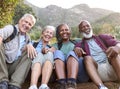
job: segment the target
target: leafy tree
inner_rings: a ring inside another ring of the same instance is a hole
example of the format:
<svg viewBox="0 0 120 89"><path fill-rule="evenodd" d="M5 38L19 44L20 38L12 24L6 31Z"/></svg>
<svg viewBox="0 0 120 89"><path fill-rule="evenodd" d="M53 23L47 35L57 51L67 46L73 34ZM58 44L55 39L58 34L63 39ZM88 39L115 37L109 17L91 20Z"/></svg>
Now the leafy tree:
<svg viewBox="0 0 120 89"><path fill-rule="evenodd" d="M120 40L120 26L115 26L114 28L115 36L116 38Z"/></svg>
<svg viewBox="0 0 120 89"><path fill-rule="evenodd" d="M71 27L72 33L72 38L80 38L80 34L78 28L79 27Z"/></svg>
<svg viewBox="0 0 120 89"><path fill-rule="evenodd" d="M14 9L17 4L20 0L0 0L0 28L4 26L9 23L12 23L12 18L14 14Z"/></svg>
<svg viewBox="0 0 120 89"><path fill-rule="evenodd" d="M41 28L38 27L38 29L35 25L34 29L31 30L30 33L29 33L32 40L38 40L40 37L42 31Z"/></svg>
<svg viewBox="0 0 120 89"><path fill-rule="evenodd" d="M18 5L17 3L17 6L15 8L15 15L13 17L13 23L16 24L21 17L26 13L30 13L34 15L32 8L25 4L21 1Z"/></svg>

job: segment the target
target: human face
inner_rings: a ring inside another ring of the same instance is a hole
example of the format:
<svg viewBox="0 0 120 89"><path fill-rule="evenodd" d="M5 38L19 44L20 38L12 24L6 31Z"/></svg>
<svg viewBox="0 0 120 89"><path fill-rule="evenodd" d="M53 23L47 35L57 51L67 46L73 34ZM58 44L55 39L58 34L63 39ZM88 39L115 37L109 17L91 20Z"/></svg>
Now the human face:
<svg viewBox="0 0 120 89"><path fill-rule="evenodd" d="M54 35L54 30L50 29L45 29L47 30L43 31L42 36L43 41L48 43L52 38Z"/></svg>
<svg viewBox="0 0 120 89"><path fill-rule="evenodd" d="M59 30L60 37L61 37L63 42L66 41L68 41L70 37L71 33L71 31L68 26L68 25L65 24L61 26Z"/></svg>
<svg viewBox="0 0 120 89"><path fill-rule="evenodd" d="M33 26L34 23L33 22L31 17L27 17L23 19L20 19L18 26L19 26L20 32L21 34L25 34L26 32L30 31L30 30Z"/></svg>
<svg viewBox="0 0 120 89"><path fill-rule="evenodd" d="M84 21L82 22L81 23L79 27L79 31L82 33L83 37L87 38L91 38L93 34L93 31L90 24L88 23L90 22Z"/></svg>

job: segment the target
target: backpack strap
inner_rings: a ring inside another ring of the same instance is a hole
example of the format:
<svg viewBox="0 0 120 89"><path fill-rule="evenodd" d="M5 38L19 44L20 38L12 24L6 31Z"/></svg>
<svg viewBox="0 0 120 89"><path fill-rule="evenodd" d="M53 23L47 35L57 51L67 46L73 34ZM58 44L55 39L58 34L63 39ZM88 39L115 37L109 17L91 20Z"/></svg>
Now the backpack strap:
<svg viewBox="0 0 120 89"><path fill-rule="evenodd" d="M39 42L34 42L33 45L34 48L36 48Z"/></svg>
<svg viewBox="0 0 120 89"><path fill-rule="evenodd" d="M3 43L6 43L10 41L14 38L15 38L15 37L17 33L17 28L13 25L14 30L13 31L13 32L9 37L4 40L3 39Z"/></svg>
<svg viewBox="0 0 120 89"><path fill-rule="evenodd" d="M57 43L58 47L58 50L60 50L62 46L62 42L58 42L60 43ZM74 44L74 45L78 42L75 40L71 40L70 38L70 42Z"/></svg>
<svg viewBox="0 0 120 89"><path fill-rule="evenodd" d="M60 43L57 43L58 49L59 50L60 50L62 46L62 42L58 42Z"/></svg>
<svg viewBox="0 0 120 89"><path fill-rule="evenodd" d="M70 38L70 43L71 41L74 45L78 42L75 40L71 40Z"/></svg>
<svg viewBox="0 0 120 89"><path fill-rule="evenodd" d="M33 45L34 48L36 48L39 42L34 42ZM52 47L50 45L46 45L50 48Z"/></svg>

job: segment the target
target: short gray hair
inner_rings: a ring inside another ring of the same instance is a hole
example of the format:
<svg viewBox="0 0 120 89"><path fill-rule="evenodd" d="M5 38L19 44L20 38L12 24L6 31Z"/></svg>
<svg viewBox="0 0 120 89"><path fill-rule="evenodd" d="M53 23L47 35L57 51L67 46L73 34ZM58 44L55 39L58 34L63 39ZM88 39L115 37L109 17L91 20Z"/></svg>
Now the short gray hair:
<svg viewBox="0 0 120 89"><path fill-rule="evenodd" d="M46 29L50 29L54 31L55 31L55 27L53 26L48 25L44 27L42 31L43 33Z"/></svg>
<svg viewBox="0 0 120 89"><path fill-rule="evenodd" d="M87 22L92 29L90 22L86 20L81 20L78 26L79 30L81 30L81 26L83 22Z"/></svg>
<svg viewBox="0 0 120 89"><path fill-rule="evenodd" d="M36 21L35 17L31 14L26 13L26 14L23 15L21 19L25 19L26 17L30 17L32 19L33 23L33 26L36 22Z"/></svg>

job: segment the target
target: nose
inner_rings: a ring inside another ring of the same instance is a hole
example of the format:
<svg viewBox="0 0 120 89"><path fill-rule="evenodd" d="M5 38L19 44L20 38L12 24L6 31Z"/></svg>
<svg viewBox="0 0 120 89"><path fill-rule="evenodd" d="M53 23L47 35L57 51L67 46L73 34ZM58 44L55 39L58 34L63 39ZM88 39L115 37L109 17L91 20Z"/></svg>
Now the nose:
<svg viewBox="0 0 120 89"><path fill-rule="evenodd" d="M85 26L84 29L88 29L88 26Z"/></svg>

